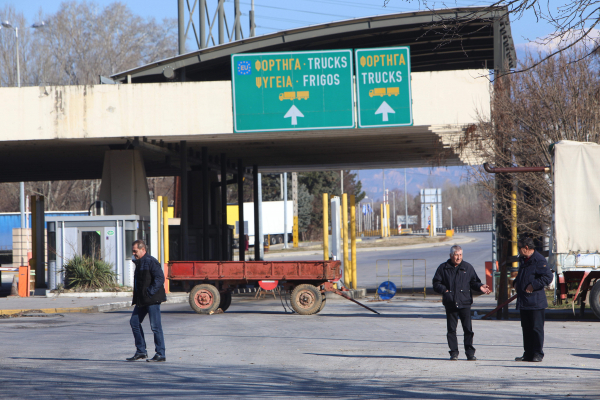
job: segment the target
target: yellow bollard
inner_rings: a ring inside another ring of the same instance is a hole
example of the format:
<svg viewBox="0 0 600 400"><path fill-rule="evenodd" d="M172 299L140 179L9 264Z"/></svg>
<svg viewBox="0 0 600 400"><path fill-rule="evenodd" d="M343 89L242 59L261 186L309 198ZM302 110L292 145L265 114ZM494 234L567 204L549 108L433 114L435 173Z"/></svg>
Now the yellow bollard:
<svg viewBox="0 0 600 400"><path fill-rule="evenodd" d="M322 198L323 196L323 256L325 261L329 260L329 243L328 239L329 233L329 224L328 205L329 207L328 200L328 194L323 193Z"/></svg>
<svg viewBox="0 0 600 400"><path fill-rule="evenodd" d="M517 236L518 238L517 229L517 195L516 191L512 191L511 207L512 215L511 226L512 236L511 234L512 248L512 256L518 256L518 249ZM512 265L513 268L518 268L518 262L513 262Z"/></svg>
<svg viewBox="0 0 600 400"><path fill-rule="evenodd" d="M352 288L357 290L357 278L356 255L356 215L355 196L351 194L350 199L350 225L351 247L351 270Z"/></svg>
<svg viewBox="0 0 600 400"><path fill-rule="evenodd" d="M349 265L348 250L348 243L347 239L348 235L348 216L347 212L348 206L347 195L345 192L342 196L342 227L341 231L343 232L342 236L343 250L344 272L344 282L347 287L351 289L351 266Z"/></svg>
<svg viewBox="0 0 600 400"><path fill-rule="evenodd" d="M390 227L390 211L389 204L386 204L386 237L387 237L391 236Z"/></svg>
<svg viewBox="0 0 600 400"><path fill-rule="evenodd" d="M294 216L293 219L293 247L296 248L299 246L299 239L298 216Z"/></svg>
<svg viewBox="0 0 600 400"><path fill-rule="evenodd" d="M156 196L157 208L157 226L153 228L157 236L157 253L156 251L158 263L160 263L162 258L161 255L162 254L161 249L162 235L161 222L163 217L162 200L162 196Z"/></svg>
<svg viewBox="0 0 600 400"><path fill-rule="evenodd" d="M169 268L168 270L169 256L169 223L168 225L169 217L168 196L163 196L162 200L163 206L163 233L164 249L164 253L165 285L165 292L170 294L170 282L168 278Z"/></svg>
<svg viewBox="0 0 600 400"><path fill-rule="evenodd" d="M380 206L380 217L381 215L380 222L381 220L380 231L381 237L384 237L384 219L383 217L384 213L383 202Z"/></svg>
<svg viewBox="0 0 600 400"><path fill-rule="evenodd" d="M343 242L344 238L344 232L345 234L343 227L343 218L342 216L344 212L344 209L343 204L340 204L340 216L341 228L340 237Z"/></svg>

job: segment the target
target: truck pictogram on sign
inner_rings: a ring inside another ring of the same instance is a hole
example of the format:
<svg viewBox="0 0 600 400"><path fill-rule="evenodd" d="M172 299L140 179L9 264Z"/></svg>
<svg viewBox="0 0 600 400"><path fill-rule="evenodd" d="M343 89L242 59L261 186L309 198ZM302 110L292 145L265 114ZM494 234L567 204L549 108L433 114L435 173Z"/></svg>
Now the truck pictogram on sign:
<svg viewBox="0 0 600 400"><path fill-rule="evenodd" d="M369 93L369 97L379 96L382 97L386 95L389 97L394 96L398 96L400 92L400 88L398 87L388 87L387 89L385 88L375 88L370 90Z"/></svg>
<svg viewBox="0 0 600 400"><path fill-rule="evenodd" d="M279 99L280 101L289 100L294 100L296 99L301 100L305 100L309 98L309 92L307 91L299 91L297 92L284 92L279 94Z"/></svg>

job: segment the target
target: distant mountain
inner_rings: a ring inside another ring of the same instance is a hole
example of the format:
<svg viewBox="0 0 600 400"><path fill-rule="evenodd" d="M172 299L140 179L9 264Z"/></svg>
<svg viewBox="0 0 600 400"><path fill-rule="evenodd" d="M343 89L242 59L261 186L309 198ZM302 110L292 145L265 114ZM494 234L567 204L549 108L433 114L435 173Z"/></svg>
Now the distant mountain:
<svg viewBox="0 0 600 400"><path fill-rule="evenodd" d="M469 172L471 167L440 167L436 168L412 168L406 169L406 180L408 193L412 195L417 195L422 188L436 188L443 187L445 183L449 182L457 186L467 181ZM358 178L362 183L362 187L369 197L375 200L382 198L383 182L383 170L360 170ZM385 189L393 189L397 188L404 191L404 169L385 169Z"/></svg>

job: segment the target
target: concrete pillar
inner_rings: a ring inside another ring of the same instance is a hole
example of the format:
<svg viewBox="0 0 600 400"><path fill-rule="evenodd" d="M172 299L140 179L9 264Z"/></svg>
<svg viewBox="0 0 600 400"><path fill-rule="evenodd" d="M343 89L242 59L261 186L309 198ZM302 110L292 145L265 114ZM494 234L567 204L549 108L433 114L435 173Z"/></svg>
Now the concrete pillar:
<svg viewBox="0 0 600 400"><path fill-rule="evenodd" d="M105 153L101 188L99 194L99 200L108 202L111 206L113 215L138 215L148 217L150 216L149 195L144 164L140 151L134 150L112 150Z"/></svg>

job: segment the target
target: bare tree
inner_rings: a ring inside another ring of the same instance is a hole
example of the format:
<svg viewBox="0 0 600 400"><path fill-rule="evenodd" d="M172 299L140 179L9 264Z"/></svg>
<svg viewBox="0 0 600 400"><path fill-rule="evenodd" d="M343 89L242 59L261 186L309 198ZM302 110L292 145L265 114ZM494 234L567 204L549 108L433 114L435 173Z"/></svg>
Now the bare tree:
<svg viewBox="0 0 600 400"><path fill-rule="evenodd" d="M600 143L600 70L597 56L583 57L587 50L583 48L572 48L549 59L544 64L538 64L540 57L527 56L520 67L526 72L504 77L502 90L495 90L492 100L492 115L490 119L481 119L475 134L465 135L464 141L477 144L485 160L491 163L508 166L549 166L552 162L552 145L561 140L586 141ZM538 173L511 174L509 186L494 187L494 177L478 168L474 170L475 180L496 195L496 207L506 224L510 224L510 203L512 190L517 191L518 227L519 233L539 236L551 223L552 182L550 175Z"/></svg>
<svg viewBox="0 0 600 400"><path fill-rule="evenodd" d="M22 81L24 85L80 85L97 84L100 75L106 76L155 61L177 55L176 19L164 19L161 23L134 15L124 3L116 2L103 8L92 2L69 1L62 3L60 9L54 14L39 13L35 22L44 21L44 25L35 30L13 6L6 6L0 10L0 20L10 21L13 26L19 28L19 50ZM0 37L0 86L16 86L16 42L14 32L9 29L1 29Z"/></svg>
<svg viewBox="0 0 600 400"><path fill-rule="evenodd" d="M162 24L158 24L152 19L146 20L133 14L125 4L116 1L103 9L91 2L78 2L73 1L62 3L58 13L44 17L47 22L47 27L36 32L36 48L40 57L44 59L42 75L52 84L97 84L99 75L108 75L175 55L176 51L175 20L164 20Z"/></svg>
<svg viewBox="0 0 600 400"><path fill-rule="evenodd" d="M580 50L579 58L570 62L575 62L592 54L597 51L599 44L599 38L597 26L600 21L600 3L588 0L565 0L559 3L555 2L536 0L502 0L493 2L476 10L469 14L467 8L462 8L468 13L460 19L462 23L476 20L481 21L482 12L504 10L501 18L508 18L513 21L521 19L527 13L532 14L537 21L547 23L554 31L543 37L525 38L529 42L545 48L545 52L533 62L526 65L522 64L514 72L518 72L535 67L546 60L570 48L576 47ZM434 31L443 36L446 40L439 44L440 47L451 41L465 39L461 24L456 24L457 20L450 20L440 17L438 21L428 25L426 32ZM448 7L460 7L456 4L431 0L418 0L419 4L433 13L437 13ZM384 8L393 0L383 0ZM488 25L493 24L493 18L488 19Z"/></svg>

